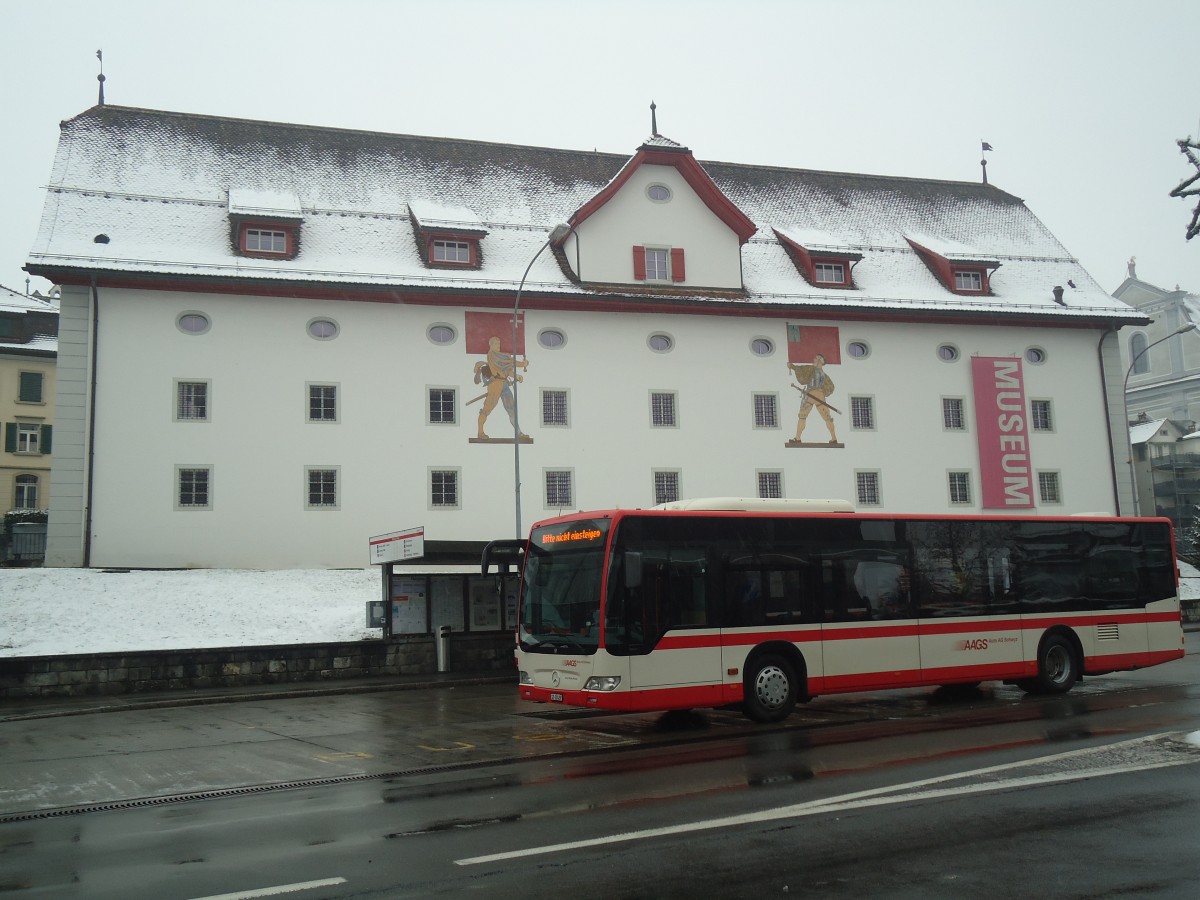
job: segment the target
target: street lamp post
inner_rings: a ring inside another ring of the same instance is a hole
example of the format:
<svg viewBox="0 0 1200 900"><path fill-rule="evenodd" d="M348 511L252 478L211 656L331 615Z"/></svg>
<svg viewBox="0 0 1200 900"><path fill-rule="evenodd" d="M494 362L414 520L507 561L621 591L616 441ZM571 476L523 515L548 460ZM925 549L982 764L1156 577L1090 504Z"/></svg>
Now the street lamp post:
<svg viewBox="0 0 1200 900"><path fill-rule="evenodd" d="M520 539L524 537L522 525L520 459L521 432L519 426L518 384L520 379L517 373L517 350L518 324L522 294L527 277L535 262L548 247L565 239L571 231L571 225L559 224L552 229L548 238L539 248L530 261L523 274L516 292L512 317L512 339L511 348L513 411L514 479L515 538Z"/></svg>
<svg viewBox="0 0 1200 900"><path fill-rule="evenodd" d="M1133 448L1129 436L1128 383L1133 370L1139 359L1143 356L1152 348L1175 336L1187 333L1197 329L1197 323L1190 322L1179 327L1163 337L1149 344L1133 357L1125 375L1122 398L1124 407L1125 431L1129 450L1128 459L1134 503L1134 515L1140 515L1140 500L1133 460Z"/></svg>

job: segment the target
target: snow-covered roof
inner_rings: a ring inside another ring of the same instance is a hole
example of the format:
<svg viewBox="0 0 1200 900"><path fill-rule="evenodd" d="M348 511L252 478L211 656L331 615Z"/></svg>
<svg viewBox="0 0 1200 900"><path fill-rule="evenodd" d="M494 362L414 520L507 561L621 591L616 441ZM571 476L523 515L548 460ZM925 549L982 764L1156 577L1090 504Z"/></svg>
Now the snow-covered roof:
<svg viewBox="0 0 1200 900"><path fill-rule="evenodd" d="M254 190L231 187L228 192L228 212L232 215L251 217L262 217L291 220L299 220L303 218L300 202L296 194L282 191Z"/></svg>
<svg viewBox="0 0 1200 900"><path fill-rule="evenodd" d="M1131 444L1136 445L1144 443L1148 441L1155 436L1167 420L1165 419L1158 419L1145 422L1140 422L1130 427L1130 438Z"/></svg>
<svg viewBox="0 0 1200 900"><path fill-rule="evenodd" d="M439 230L467 232L486 232L482 221L474 211L464 206L448 206L427 201L411 200L408 205L413 217L417 220L418 227L430 230Z"/></svg>
<svg viewBox="0 0 1200 900"><path fill-rule="evenodd" d="M28 259L30 272L61 280L111 272L163 278L231 279L462 293L513 290L555 224L563 221L610 184L630 158L626 155L322 128L99 105L63 123L40 230ZM759 229L742 247L744 295L663 287L655 294L678 302L778 306L798 310L1032 316L1060 321L1146 322L1145 316L1106 293L1018 198L987 184L851 174L705 161L701 165L721 193ZM303 213L301 248L294 259L240 257L229 238L230 202L235 191L295 196ZM439 270L429 267L418 250L411 210L471 212L485 232L483 263L476 269ZM774 229L790 234L820 233L827 244L861 255L851 289L808 286ZM916 233L945 248L967 248L971 257L997 261L989 295L960 296L945 289L904 237ZM612 285L594 289L571 278L552 254L543 254L527 275L525 293L565 297L614 293ZM1059 306L1051 289L1074 282ZM664 137L654 146L682 148Z"/></svg>
<svg viewBox="0 0 1200 900"><path fill-rule="evenodd" d="M59 310L48 301L38 296L25 295L0 285L0 313L9 318L14 315L21 316L20 324L15 331L0 339L0 352L44 356L57 355L58 345L55 323Z"/></svg>

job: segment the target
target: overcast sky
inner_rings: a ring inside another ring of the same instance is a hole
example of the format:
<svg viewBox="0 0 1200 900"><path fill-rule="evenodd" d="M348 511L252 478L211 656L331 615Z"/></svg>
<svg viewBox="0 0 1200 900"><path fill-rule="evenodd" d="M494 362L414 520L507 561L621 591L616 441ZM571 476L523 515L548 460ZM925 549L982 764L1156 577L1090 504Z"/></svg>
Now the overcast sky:
<svg viewBox="0 0 1200 900"><path fill-rule="evenodd" d="M1176 139L1200 136L1200 92L1195 65L1200 6L1195 0L835 0L655 0L452 0L213 0L188 4L151 0L5 0L2 72L4 133L0 215L0 284L24 292L24 264L36 233L60 122L97 102L97 49L103 48L106 99L109 104L285 122L631 154L650 133L649 103L656 102L659 131L707 160L963 181L980 180L981 141L990 142L988 181L1023 200L1108 292L1121 284L1131 255L1146 282L1200 292L1200 239L1184 240L1196 198L1171 199L1168 192L1196 172L1179 150Z"/></svg>

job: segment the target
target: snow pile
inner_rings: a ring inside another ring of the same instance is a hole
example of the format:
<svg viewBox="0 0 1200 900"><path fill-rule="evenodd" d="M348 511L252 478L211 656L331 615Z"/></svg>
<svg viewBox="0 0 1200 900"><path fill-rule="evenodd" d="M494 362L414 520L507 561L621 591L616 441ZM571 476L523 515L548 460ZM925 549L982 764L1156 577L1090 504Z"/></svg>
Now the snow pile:
<svg viewBox="0 0 1200 900"><path fill-rule="evenodd" d="M114 571L56 568L0 569L0 657L351 641L381 636L381 629L365 629L366 603L381 596L381 575L378 566L366 569L262 571L228 570Z"/></svg>

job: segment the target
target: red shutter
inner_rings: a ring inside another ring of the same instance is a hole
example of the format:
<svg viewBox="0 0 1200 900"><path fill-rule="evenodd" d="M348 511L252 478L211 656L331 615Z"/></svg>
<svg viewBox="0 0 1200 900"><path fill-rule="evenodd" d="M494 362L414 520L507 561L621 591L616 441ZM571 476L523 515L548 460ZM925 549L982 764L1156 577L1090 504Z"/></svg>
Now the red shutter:
<svg viewBox="0 0 1200 900"><path fill-rule="evenodd" d="M673 282L682 282L686 280L684 256L684 248L673 248L670 250L671 260L671 277Z"/></svg>
<svg viewBox="0 0 1200 900"><path fill-rule="evenodd" d="M644 246L633 246L633 260L634 276L635 280L644 281L646 278L646 252Z"/></svg>

